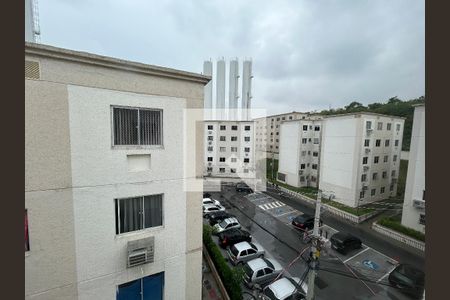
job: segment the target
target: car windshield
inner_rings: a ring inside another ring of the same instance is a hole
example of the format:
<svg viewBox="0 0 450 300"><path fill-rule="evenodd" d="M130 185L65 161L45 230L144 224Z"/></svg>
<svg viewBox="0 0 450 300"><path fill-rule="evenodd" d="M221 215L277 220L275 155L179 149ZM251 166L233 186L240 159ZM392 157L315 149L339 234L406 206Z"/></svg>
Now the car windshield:
<svg viewBox="0 0 450 300"><path fill-rule="evenodd" d="M406 265L403 265L398 268L398 272L406 277L415 281L416 282L420 282L423 276L423 272L419 270L413 268Z"/></svg>
<svg viewBox="0 0 450 300"><path fill-rule="evenodd" d="M295 219L296 222L301 223L305 222L308 218L309 220L309 216L301 215L302 216L297 216Z"/></svg>
<svg viewBox="0 0 450 300"><path fill-rule="evenodd" d="M246 264L247 265L244 265L243 269L246 275L250 278L252 278L253 273L254 273L252 269Z"/></svg>
<svg viewBox="0 0 450 300"><path fill-rule="evenodd" d="M237 257L237 256L239 253L239 252L235 246L233 245L230 249L230 250L233 255Z"/></svg>
<svg viewBox="0 0 450 300"><path fill-rule="evenodd" d="M268 288L264 289L263 294L267 297L272 300L279 300L275 295L273 291L269 288L271 287L266 287Z"/></svg>
<svg viewBox="0 0 450 300"><path fill-rule="evenodd" d="M250 245L254 250L258 250L258 248L252 243L250 243Z"/></svg>
<svg viewBox="0 0 450 300"><path fill-rule="evenodd" d="M269 260L265 259L264 260L268 266L272 269L275 269L274 266Z"/></svg>
<svg viewBox="0 0 450 300"><path fill-rule="evenodd" d="M228 222L227 223L224 219L223 221L219 223L219 226L223 228L225 228L227 226Z"/></svg>

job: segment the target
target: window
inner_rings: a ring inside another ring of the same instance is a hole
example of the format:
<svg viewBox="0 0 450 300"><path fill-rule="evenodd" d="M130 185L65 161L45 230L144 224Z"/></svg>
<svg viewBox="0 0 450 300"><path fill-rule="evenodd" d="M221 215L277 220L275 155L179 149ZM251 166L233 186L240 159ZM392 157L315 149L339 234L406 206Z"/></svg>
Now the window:
<svg viewBox="0 0 450 300"><path fill-rule="evenodd" d="M385 187L381 187L380 190L380 194L384 194L385 192Z"/></svg>
<svg viewBox="0 0 450 300"><path fill-rule="evenodd" d="M385 155L384 157L384 161L385 163L388 162L388 155Z"/></svg>
<svg viewBox="0 0 450 300"><path fill-rule="evenodd" d="M283 173L278 172L277 177L279 178L277 179L284 182L285 180L286 175Z"/></svg>
<svg viewBox="0 0 450 300"><path fill-rule="evenodd" d="M396 173L395 170L392 170L391 175L391 177L395 177Z"/></svg>
<svg viewBox="0 0 450 300"><path fill-rule="evenodd" d="M207 129L208 127L208 130L213 130L213 125L208 125Z"/></svg>
<svg viewBox="0 0 450 300"><path fill-rule="evenodd" d="M221 173L225 173L225 168L219 168L219 172Z"/></svg>
<svg viewBox="0 0 450 300"><path fill-rule="evenodd" d="M212 162L213 161L213 157L208 157L207 160L208 162Z"/></svg>
<svg viewBox="0 0 450 300"><path fill-rule="evenodd" d="M307 125L303 125L303 131L307 131L308 127Z"/></svg>
<svg viewBox="0 0 450 300"><path fill-rule="evenodd" d="M246 125L245 127L245 131L250 131L250 126Z"/></svg>
<svg viewBox="0 0 450 300"><path fill-rule="evenodd" d="M237 158L233 157L232 159L231 157L231 162L236 162L237 160Z"/></svg>
<svg viewBox="0 0 450 300"><path fill-rule="evenodd" d="M318 157L318 152L314 151L316 152L313 152L313 157Z"/></svg>
<svg viewBox="0 0 450 300"><path fill-rule="evenodd" d="M226 137L224 136L220 136L220 141L226 141Z"/></svg>
<svg viewBox="0 0 450 300"><path fill-rule="evenodd" d="M304 176L300 176L300 182L304 182L305 181L305 177Z"/></svg>
<svg viewBox="0 0 450 300"><path fill-rule="evenodd" d="M366 182L367 179L367 175L366 174L362 174L361 177L361 182Z"/></svg>
<svg viewBox="0 0 450 300"><path fill-rule="evenodd" d="M373 180L377 180L377 176L378 176L377 172L374 172L372 178Z"/></svg>
<svg viewBox="0 0 450 300"><path fill-rule="evenodd" d="M320 131L320 126L315 126L314 129L316 131Z"/></svg>
<svg viewBox="0 0 450 300"><path fill-rule="evenodd" d="M312 140L313 139L309 138L308 141L311 142Z"/></svg>
<svg viewBox="0 0 450 300"><path fill-rule="evenodd" d="M311 176L311 180L312 182L316 182L316 177L315 176Z"/></svg>
<svg viewBox="0 0 450 300"><path fill-rule="evenodd" d="M366 129L370 130L372 126L372 122L370 121L366 121Z"/></svg>
<svg viewBox="0 0 450 300"><path fill-rule="evenodd" d="M307 142L307 138L302 138L302 144L306 144Z"/></svg>
<svg viewBox="0 0 450 300"><path fill-rule="evenodd" d="M301 164L300 167L300 169L303 169L301 170L305 169L305 164Z"/></svg>
<svg viewBox="0 0 450 300"><path fill-rule="evenodd" d="M390 191L392 192L394 190L394 186L392 183L390 186Z"/></svg>
<svg viewBox="0 0 450 300"><path fill-rule="evenodd" d="M244 163L249 163L249 158L244 158Z"/></svg>
<svg viewBox="0 0 450 300"><path fill-rule="evenodd" d="M271 132L270 135L273 135L273 132Z"/></svg>
<svg viewBox="0 0 450 300"><path fill-rule="evenodd" d="M399 140L397 140L399 139L395 140L395 147L398 147L399 143Z"/></svg>
<svg viewBox="0 0 450 300"><path fill-rule="evenodd" d="M386 129L390 131L391 130L391 126L392 124L391 123L387 123Z"/></svg>
<svg viewBox="0 0 450 300"><path fill-rule="evenodd" d="M219 160L219 162L225 162L225 157L220 157Z"/></svg>
<svg viewBox="0 0 450 300"><path fill-rule="evenodd" d="M377 125L377 130L382 130L383 127L383 123L382 122L378 122Z"/></svg>
<svg viewBox="0 0 450 300"><path fill-rule="evenodd" d="M292 120L292 116L289 116L289 120Z"/></svg>
<svg viewBox="0 0 450 300"><path fill-rule="evenodd" d="M390 141L391 140L387 139L385 141L385 147L388 147L390 143Z"/></svg>
<svg viewBox="0 0 450 300"><path fill-rule="evenodd" d="M282 120L285 120L285 117L282 117Z"/></svg>
<svg viewBox="0 0 450 300"><path fill-rule="evenodd" d="M376 140L376 145L374 146L379 147L380 147L381 143L381 140L379 139Z"/></svg>
<svg viewBox="0 0 450 300"><path fill-rule="evenodd" d="M308 155L311 155L311 151L308 151Z"/></svg>
<svg viewBox="0 0 450 300"><path fill-rule="evenodd" d="M379 156L375 156L374 158L374 162L376 165L379 161Z"/></svg>
<svg viewBox="0 0 450 300"><path fill-rule="evenodd" d="M371 196L375 196L376 192L376 189L372 189L371 192Z"/></svg>
<svg viewBox="0 0 450 300"><path fill-rule="evenodd" d="M237 141L237 136L231 136L231 141Z"/></svg>
<svg viewBox="0 0 450 300"><path fill-rule="evenodd" d="M360 199L364 198L365 196L365 191L361 191L360 194Z"/></svg>
<svg viewBox="0 0 450 300"><path fill-rule="evenodd" d="M249 147L245 147L244 150L244 152L250 152L250 148Z"/></svg>
<svg viewBox="0 0 450 300"><path fill-rule="evenodd" d="M213 136L208 136L208 141L213 141Z"/></svg>
<svg viewBox="0 0 450 300"><path fill-rule="evenodd" d="M387 172L385 171L382 172L382 177L383 179L387 178Z"/></svg>
<svg viewBox="0 0 450 300"><path fill-rule="evenodd" d="M316 144L319 144L319 138L314 138L314 142L312 143Z"/></svg>
<svg viewBox="0 0 450 300"><path fill-rule="evenodd" d="M425 214L420 214L419 223L419 224L424 225L425 225Z"/></svg>
<svg viewBox="0 0 450 300"><path fill-rule="evenodd" d="M212 146L208 146L207 149L207 150L211 152L212 150L213 152L213 147Z"/></svg>
<svg viewBox="0 0 450 300"><path fill-rule="evenodd" d="M312 169L317 170L317 164L312 164Z"/></svg>
<svg viewBox="0 0 450 300"><path fill-rule="evenodd" d="M401 125L400 124L396 124L396 131L400 131Z"/></svg>
<svg viewBox="0 0 450 300"><path fill-rule="evenodd" d="M118 300L144 299L161 300L163 299L164 292L164 272L156 274L137 279L133 281L118 285L116 290L117 294L115 299Z"/></svg>
<svg viewBox="0 0 450 300"><path fill-rule="evenodd" d="M24 220L25 226L25 252L28 251L30 251L29 239L28 222L27 209L25 209Z"/></svg>
<svg viewBox="0 0 450 300"><path fill-rule="evenodd" d="M113 127L114 145L162 145L162 110L157 110L138 108L123 108L113 107Z"/></svg>
<svg viewBox="0 0 450 300"><path fill-rule="evenodd" d="M220 130L226 130L226 125L220 125Z"/></svg>
<svg viewBox="0 0 450 300"><path fill-rule="evenodd" d="M363 157L363 165L364 165L368 163L368 157Z"/></svg>
<svg viewBox="0 0 450 300"><path fill-rule="evenodd" d="M279 128L279 125L276 125L276 128Z"/></svg>
<svg viewBox="0 0 450 300"><path fill-rule="evenodd" d="M364 144L365 147L369 147L370 145L370 140L369 139L365 139Z"/></svg>
<svg viewBox="0 0 450 300"><path fill-rule="evenodd" d="M276 135L279 135L279 132L276 132Z"/></svg>
<svg viewBox="0 0 450 300"><path fill-rule="evenodd" d="M279 118L275 119L278 121L281 119Z"/></svg>
<svg viewBox="0 0 450 300"><path fill-rule="evenodd" d="M249 142L250 141L250 137L244 137L244 141ZM277 139L277 141L278 141L278 140Z"/></svg>
<svg viewBox="0 0 450 300"><path fill-rule="evenodd" d="M230 172L232 173L236 173L236 169L234 168L230 168Z"/></svg>
<svg viewBox="0 0 450 300"><path fill-rule="evenodd" d="M225 152L226 151L226 147L220 147L220 151L219 149L220 152Z"/></svg>
<svg viewBox="0 0 450 300"><path fill-rule="evenodd" d="M162 226L163 210L162 203L163 197L162 193L156 195L152 195L119 199L115 199L116 223L116 234L120 234L144 229L153 227Z"/></svg>
<svg viewBox="0 0 450 300"><path fill-rule="evenodd" d="M393 155L393 162L396 162L397 160L397 155Z"/></svg>
<svg viewBox="0 0 450 300"><path fill-rule="evenodd" d="M213 170L213 168L211 167L207 167L207 172L212 172Z"/></svg>
<svg viewBox="0 0 450 300"><path fill-rule="evenodd" d="M237 125L233 125L232 124L231 129L235 131L238 130L238 126Z"/></svg>
<svg viewBox="0 0 450 300"><path fill-rule="evenodd" d="M237 152L237 147L231 147L231 152Z"/></svg>
<svg viewBox="0 0 450 300"><path fill-rule="evenodd" d="M309 129L312 130L312 125L309 125Z"/></svg>
<svg viewBox="0 0 450 300"><path fill-rule="evenodd" d="M279 139L276 139L276 142L279 142Z"/></svg>

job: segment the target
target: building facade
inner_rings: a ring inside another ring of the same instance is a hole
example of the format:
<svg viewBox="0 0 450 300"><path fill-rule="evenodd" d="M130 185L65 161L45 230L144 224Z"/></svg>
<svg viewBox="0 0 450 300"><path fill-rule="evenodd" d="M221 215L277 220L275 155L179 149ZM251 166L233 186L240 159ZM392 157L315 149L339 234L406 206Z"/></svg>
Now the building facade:
<svg viewBox="0 0 450 300"><path fill-rule="evenodd" d="M425 105L420 105L415 107L410 148L406 183L402 217L401 223L406 226L425 233Z"/></svg>
<svg viewBox="0 0 450 300"><path fill-rule="evenodd" d="M190 108L203 109L203 88L210 78L206 76L42 45L26 43L25 48L25 270L25 299L187 299L201 299L202 265L201 191L186 192L185 181L202 175L203 152L195 150L203 148L203 130L198 126L197 139L185 141L185 111ZM195 161L192 175L188 175L184 160Z"/></svg>
<svg viewBox="0 0 450 300"><path fill-rule="evenodd" d="M322 121L322 137L320 161L320 176L319 187L325 195L329 195L336 201L351 207L355 207L375 201L386 199L396 194L400 162L404 124L403 118L371 113L353 113L326 117Z"/></svg>
<svg viewBox="0 0 450 300"><path fill-rule="evenodd" d="M205 120L204 145L204 176L214 177L255 178L256 174L255 165L254 132L254 121L223 121Z"/></svg>
<svg viewBox="0 0 450 300"><path fill-rule="evenodd" d="M319 179L319 165L321 137L321 129L322 125L320 120L303 119L301 120L286 121L280 124L279 161L277 179L289 185L297 187L318 187Z"/></svg>
<svg viewBox="0 0 450 300"><path fill-rule="evenodd" d="M308 115L307 113L294 112L258 118L254 119L255 123L255 137L256 135L255 146L257 151L263 151L267 153L267 157L270 158L273 153L278 160L278 156L280 144L280 127L282 122L292 120L297 120L306 118Z"/></svg>

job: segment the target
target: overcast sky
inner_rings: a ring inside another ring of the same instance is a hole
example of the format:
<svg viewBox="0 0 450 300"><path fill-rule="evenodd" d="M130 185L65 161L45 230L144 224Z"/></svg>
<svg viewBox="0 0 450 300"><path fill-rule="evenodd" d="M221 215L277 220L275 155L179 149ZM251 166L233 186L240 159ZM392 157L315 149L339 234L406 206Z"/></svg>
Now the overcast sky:
<svg viewBox="0 0 450 300"><path fill-rule="evenodd" d="M386 100L394 96L404 99L419 97L425 93L425 65L424 0L279 0L275 1L253 0L39 0L41 42L45 44L200 73L205 60L222 57L226 59L251 57L253 61L253 108L267 108L268 113L279 113L291 111L308 111L340 107L357 100L364 104Z"/></svg>

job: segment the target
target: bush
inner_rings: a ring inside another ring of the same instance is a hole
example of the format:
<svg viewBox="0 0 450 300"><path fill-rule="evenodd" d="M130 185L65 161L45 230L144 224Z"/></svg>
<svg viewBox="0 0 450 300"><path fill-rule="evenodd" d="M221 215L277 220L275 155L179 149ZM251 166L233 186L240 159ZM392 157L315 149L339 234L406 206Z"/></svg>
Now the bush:
<svg viewBox="0 0 450 300"><path fill-rule="evenodd" d="M422 233L411 228L406 227L402 225L399 221L392 217L385 217L387 218L380 219L377 223L382 226L389 228L401 233L418 240L421 241L425 242L425 234Z"/></svg>
<svg viewBox="0 0 450 300"><path fill-rule="evenodd" d="M240 268L231 269L217 246L212 239L211 235L212 233L212 227L206 224L203 227L203 242L216 268L228 294L231 300L242 300L242 290L241 286L243 275L242 269Z"/></svg>

